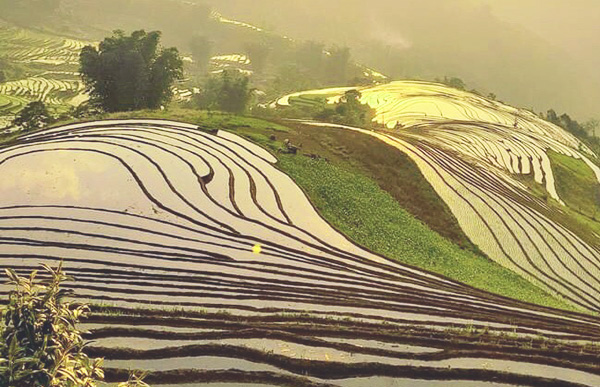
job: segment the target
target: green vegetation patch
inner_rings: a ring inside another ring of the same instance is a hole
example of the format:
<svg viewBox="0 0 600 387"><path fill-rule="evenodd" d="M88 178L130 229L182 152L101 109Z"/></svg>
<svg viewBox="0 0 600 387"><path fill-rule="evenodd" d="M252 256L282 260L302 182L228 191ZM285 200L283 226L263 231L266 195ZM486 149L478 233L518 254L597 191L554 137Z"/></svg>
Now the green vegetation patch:
<svg viewBox="0 0 600 387"><path fill-rule="evenodd" d="M563 201L572 209L595 220L598 213L600 204L600 186L594 173L590 167L582 160L560 154L549 150L548 155L550 159L555 179L557 192Z"/></svg>
<svg viewBox="0 0 600 387"><path fill-rule="evenodd" d="M281 155L279 164L281 169L290 175L307 193L321 214L335 227L356 242L378 253L403 263L434 272L474 287L512 298L541 305L565 309L574 310L569 304L552 296L511 271L484 257L460 248L431 230L404 210L392 197L369 178L350 169L335 166L323 160L314 160L303 156Z"/></svg>
<svg viewBox="0 0 600 387"><path fill-rule="evenodd" d="M185 122L205 127L217 129L229 129L239 131L244 134L247 133L260 133L264 134L266 131L285 132L289 130L287 127L257 118L242 116L220 112L211 112L173 107L165 110L141 110L137 111L108 114L97 119L162 119Z"/></svg>

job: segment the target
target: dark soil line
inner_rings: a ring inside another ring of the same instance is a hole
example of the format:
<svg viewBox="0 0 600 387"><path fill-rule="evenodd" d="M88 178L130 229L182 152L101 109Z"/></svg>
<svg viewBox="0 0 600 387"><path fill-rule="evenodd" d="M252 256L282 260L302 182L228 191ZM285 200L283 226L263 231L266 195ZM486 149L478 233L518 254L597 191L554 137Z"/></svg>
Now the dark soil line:
<svg viewBox="0 0 600 387"><path fill-rule="evenodd" d="M102 338L131 337L140 337L161 340L212 340L235 339L262 339L281 340L309 346L331 348L350 353L358 353L395 358L433 361L464 357L475 358L479 357L495 359L530 362L548 365L561 366L593 373L600 373L600 353L593 354L580 351L569 351L563 347L557 350L518 347L519 353L515 353L515 343L511 346L505 346L483 342L468 344L452 342L448 345L442 345L439 352L416 353L382 349L343 343L327 341L314 336L292 334L282 331L274 331L255 329L240 330L231 332L217 332L183 333L122 328L103 328L86 335L86 339L93 340ZM356 339L363 339L359 332ZM404 344L412 340L405 338Z"/></svg>
<svg viewBox="0 0 600 387"><path fill-rule="evenodd" d="M308 379L297 376L265 371L259 372L242 371L233 369L227 370L212 370L180 369L179 370L165 371L160 372L156 371L149 372L144 381L152 385L169 384L206 383L234 383L265 384L277 386L312 387L339 387L333 384L314 382ZM127 381L130 374L130 370L110 368L104 370L106 383L117 383Z"/></svg>
<svg viewBox="0 0 600 387"><path fill-rule="evenodd" d="M399 377L432 380L452 380L495 381L495 382L530 386L582 386L575 383L547 378L481 369L465 369L407 366L397 366L379 363L353 363L349 364L338 362L312 361L301 359L291 359L281 355L269 354L248 348L228 346L204 346L201 356L215 356L235 358L267 364L298 375L305 375L325 379L341 379L378 376ZM145 359L161 359L177 357L189 357L190 353L186 351L167 351L166 349L143 351L97 348L87 348L88 356L97 357L104 357L114 360ZM198 352L192 356L200 356Z"/></svg>

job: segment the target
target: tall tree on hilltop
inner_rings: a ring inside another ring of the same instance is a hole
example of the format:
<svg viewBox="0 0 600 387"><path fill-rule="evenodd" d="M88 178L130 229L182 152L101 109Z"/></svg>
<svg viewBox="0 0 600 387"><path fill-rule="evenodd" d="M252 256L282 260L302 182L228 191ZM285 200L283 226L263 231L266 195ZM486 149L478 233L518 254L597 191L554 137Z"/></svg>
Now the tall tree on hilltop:
<svg viewBox="0 0 600 387"><path fill-rule="evenodd" d="M147 33L142 30L133 32L130 36L126 36L123 31L117 30L113 35L101 42L98 48L91 46L84 47L80 56L80 69L82 77L93 103L97 104L109 112L134 110L146 108L157 108L169 102L172 96L171 88L174 82L183 77L183 63L176 48L164 49L160 47L160 39L161 33L157 31Z"/></svg>
<svg viewBox="0 0 600 387"><path fill-rule="evenodd" d="M348 79L348 72L351 61L351 55L350 48L334 46L329 51L329 55L327 56L326 67L326 73L327 81L336 84L345 84Z"/></svg>
<svg viewBox="0 0 600 387"><path fill-rule="evenodd" d="M252 69L257 73L262 73L265 69L268 62L268 58L271 52L271 48L265 43L261 42L253 42L245 44L245 53L249 58L251 62Z"/></svg>
<svg viewBox="0 0 600 387"><path fill-rule="evenodd" d="M196 65L201 71L205 71L208 66L209 62L211 58L213 46L213 42L209 40L207 36L197 34L192 36L189 44L190 48L194 61Z"/></svg>

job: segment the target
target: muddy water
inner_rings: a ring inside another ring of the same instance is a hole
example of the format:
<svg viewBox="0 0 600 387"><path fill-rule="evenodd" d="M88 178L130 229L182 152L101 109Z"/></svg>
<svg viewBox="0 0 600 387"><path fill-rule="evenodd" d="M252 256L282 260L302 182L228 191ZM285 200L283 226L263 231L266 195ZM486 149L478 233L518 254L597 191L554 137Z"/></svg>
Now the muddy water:
<svg viewBox="0 0 600 387"><path fill-rule="evenodd" d="M389 387L517 387L514 385L510 385L497 383L469 381L442 381L426 380L404 379L400 379L385 377L371 377L367 378L360 378L345 380L338 380L333 383L341 387L362 387L366 386Z"/></svg>
<svg viewBox="0 0 600 387"><path fill-rule="evenodd" d="M105 368L136 369L142 369L152 371L165 371L178 369L182 368L182 364L185 364L185 368L193 369L212 370L221 370L234 369L251 372L260 371L267 371L281 373L290 373L276 367L259 363L256 363L241 359L208 356L204 357L187 357L152 360L105 360L104 363Z"/></svg>

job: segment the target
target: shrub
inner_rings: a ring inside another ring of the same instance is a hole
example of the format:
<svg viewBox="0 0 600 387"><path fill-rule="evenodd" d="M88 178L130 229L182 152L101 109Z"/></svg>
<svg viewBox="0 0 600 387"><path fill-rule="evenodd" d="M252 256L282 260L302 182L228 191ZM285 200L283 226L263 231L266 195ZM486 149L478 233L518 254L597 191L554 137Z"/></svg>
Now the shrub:
<svg viewBox="0 0 600 387"><path fill-rule="evenodd" d="M102 359L90 359L83 351L85 343L76 325L89 310L86 305L78 305L64 301L69 292L60 288L61 283L69 278L64 273L61 265L55 269L43 264L46 279L38 280L38 272L34 271L29 277L20 277L13 269L5 269L9 279L8 284L14 286L14 290L10 292L8 305L2 312L2 320L0 324L0 386L23 387L95 387L98 379L103 379Z"/></svg>
<svg viewBox="0 0 600 387"><path fill-rule="evenodd" d="M38 129L55 121L48 111L45 105L42 101L35 101L29 103L24 109L20 111L13 121L13 125L21 128L26 131Z"/></svg>
<svg viewBox="0 0 600 387"><path fill-rule="evenodd" d="M195 100L196 106L202 109L211 110L218 110L240 114L245 111L251 99L252 91L249 87L249 78L236 71L225 70L219 76L215 76L208 78L203 88L202 93L197 96Z"/></svg>

